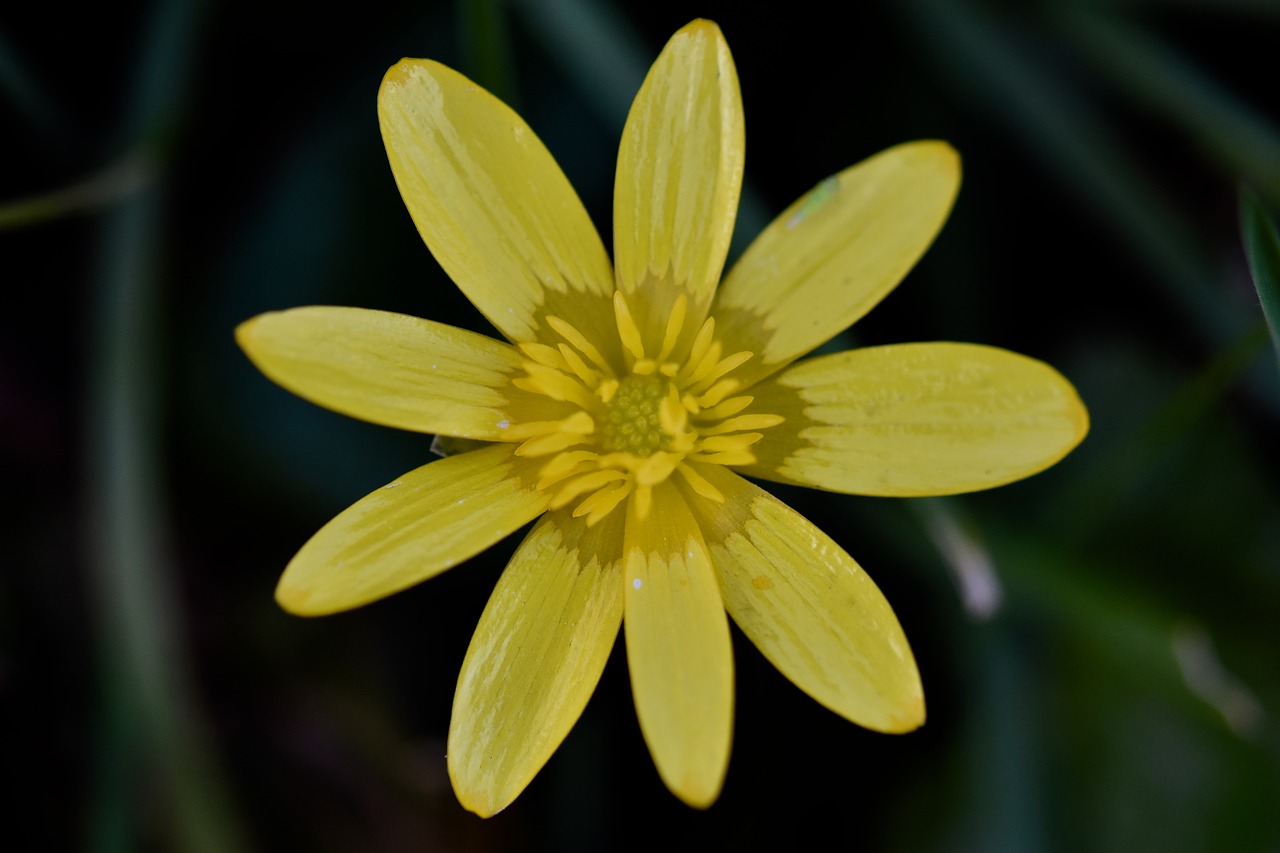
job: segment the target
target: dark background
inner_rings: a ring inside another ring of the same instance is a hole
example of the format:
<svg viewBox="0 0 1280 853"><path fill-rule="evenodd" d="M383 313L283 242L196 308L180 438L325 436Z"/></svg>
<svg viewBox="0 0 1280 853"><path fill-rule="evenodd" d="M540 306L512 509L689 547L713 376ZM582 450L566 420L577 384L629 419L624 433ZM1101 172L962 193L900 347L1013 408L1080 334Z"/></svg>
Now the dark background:
<svg viewBox="0 0 1280 853"><path fill-rule="evenodd" d="M760 848L961 851L1280 850L1280 670L1276 665L1280 595L1280 379L1242 251L1236 206L1245 183L1273 210L1280 197L1275 60L1280 4L1266 0L895 0L849 4L842 22L805 3L606 3L601 0L317 3L157 1L63 7L8 4L0 14L0 760L0 846L18 850L544 850ZM896 501L774 489L859 559L893 603L921 664L930 722L909 736L876 735L844 722L801 694L738 635L735 749L722 799L706 813L685 808L660 783L635 722L621 643L579 725L530 788L504 814L482 822L455 803L445 771L444 742L456 673L485 600L518 536L425 585L348 614L310 621L285 615L271 600L277 574L305 539L355 498L429 459L430 438L361 424L297 400L259 375L233 344L234 324L264 310L323 303L393 310L489 332L484 321L434 264L399 200L378 134L374 98L383 72L402 55L432 57L459 68L512 103L553 151L608 240L614 158L629 101L668 36L697 15L719 22L738 63L747 120L746 185L734 256L775 213L824 177L901 140L950 140L966 164L959 202L941 237L904 284L838 344L964 339L1047 359L1076 383L1092 415L1092 434L1065 462L1022 484L943 501ZM971 553L994 567L1003 595L995 613L964 601L954 567Z"/></svg>

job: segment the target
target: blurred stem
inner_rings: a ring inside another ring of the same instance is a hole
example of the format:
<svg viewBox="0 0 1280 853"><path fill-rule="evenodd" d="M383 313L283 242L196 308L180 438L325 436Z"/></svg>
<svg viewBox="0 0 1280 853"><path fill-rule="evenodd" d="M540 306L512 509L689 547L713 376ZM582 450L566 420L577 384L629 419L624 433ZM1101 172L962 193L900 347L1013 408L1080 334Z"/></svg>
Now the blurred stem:
<svg viewBox="0 0 1280 853"><path fill-rule="evenodd" d="M1273 219L1269 216L1261 201L1248 189L1241 191L1240 206L1240 217L1243 240L1251 274L1277 357L1280 363L1280 234Z"/></svg>
<svg viewBox="0 0 1280 853"><path fill-rule="evenodd" d="M464 68L475 81L513 108L518 108L515 80L511 69L506 0L457 0L457 11Z"/></svg>
<svg viewBox="0 0 1280 853"><path fill-rule="evenodd" d="M947 498L910 499L907 503L923 524L936 549L951 572L966 612L974 621L987 621L997 614L1003 602L1004 593L994 562L986 546L976 534L971 520L958 518L954 504Z"/></svg>
<svg viewBox="0 0 1280 853"><path fill-rule="evenodd" d="M95 580L103 730L98 750L90 844L98 852L158 846L150 834L156 827L167 833L157 848L215 853L245 849L220 770L206 741L185 650L179 596L172 585L161 469L160 368L166 361L161 342L159 255L164 208L160 176L179 119L186 68L196 33L196 3L185 0L162 0L155 10L140 61L127 134L144 156L142 171L157 177L141 190L122 198L103 218L90 354L87 447L91 565ZM147 805L158 796L161 808Z"/></svg>
<svg viewBox="0 0 1280 853"><path fill-rule="evenodd" d="M41 195L0 204L0 230L33 225L72 214L90 211L109 205L139 190L151 180L144 157L138 152L131 152L95 175L64 188Z"/></svg>
<svg viewBox="0 0 1280 853"><path fill-rule="evenodd" d="M1139 105L1157 110L1195 136L1208 151L1223 162L1230 174L1246 176L1272 204L1280 200L1280 133L1267 119L1237 99L1176 52L1143 32L1112 17L1089 12L1089 7L1075 2L1059 3L1057 19L1114 86L1128 93Z"/></svg>

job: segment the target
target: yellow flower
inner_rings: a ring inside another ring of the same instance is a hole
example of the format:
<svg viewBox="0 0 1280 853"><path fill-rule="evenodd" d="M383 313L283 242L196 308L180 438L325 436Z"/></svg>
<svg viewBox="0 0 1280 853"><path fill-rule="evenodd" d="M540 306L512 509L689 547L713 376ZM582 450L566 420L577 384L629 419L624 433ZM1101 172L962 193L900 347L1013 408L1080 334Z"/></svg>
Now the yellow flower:
<svg viewBox="0 0 1280 853"><path fill-rule="evenodd" d="M276 598L290 612L316 616L363 605L443 572L541 515L505 570L478 624L457 685L448 744L449 771L460 802L483 816L498 812L521 792L566 736L592 693L622 623L638 719L661 778L681 800L702 808L715 801L726 773L733 717L733 665L726 609L748 638L795 684L829 709L870 730L905 733L924 722L923 688L907 641L889 604L860 567L823 532L739 474L847 493L898 496L941 495L997 486L1046 469L1083 439L1088 417L1071 384L1044 363L999 349L950 342L873 347L792 362L846 328L887 294L923 254L947 216L960 182L958 156L936 140L899 145L824 181L770 224L721 283L743 171L743 118L735 67L717 26L696 20L674 36L648 74L626 122L616 174L613 265L575 193L545 147L515 112L458 73L430 60L402 60L387 73L379 94L379 119L392 170L413 220L438 262L509 343L413 317L352 308L308 307L257 316L236 330L241 346L267 377L319 405L380 424L489 443L420 467L353 504L308 541L283 573Z"/></svg>

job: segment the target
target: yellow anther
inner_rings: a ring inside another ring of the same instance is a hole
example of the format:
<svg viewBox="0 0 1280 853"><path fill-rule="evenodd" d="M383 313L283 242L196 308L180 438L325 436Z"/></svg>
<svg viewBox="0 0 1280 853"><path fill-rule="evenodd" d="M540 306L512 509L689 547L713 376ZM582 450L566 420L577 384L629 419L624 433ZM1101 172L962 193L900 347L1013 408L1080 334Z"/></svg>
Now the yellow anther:
<svg viewBox="0 0 1280 853"><path fill-rule="evenodd" d="M686 364L681 374L681 379L684 384L692 389L699 385L712 371L719 360L723 347L719 341L713 341L697 362L691 361Z"/></svg>
<svg viewBox="0 0 1280 853"><path fill-rule="evenodd" d="M613 300L616 320L620 339L623 346L636 360L643 360L645 356L641 333L631 314L621 291L615 291Z"/></svg>
<svg viewBox="0 0 1280 853"><path fill-rule="evenodd" d="M521 389L546 396L556 400L576 403L580 406L587 407L591 405L592 395L582 383L569 375L534 362L529 361L522 364L527 376L512 379L512 384Z"/></svg>
<svg viewBox="0 0 1280 853"><path fill-rule="evenodd" d="M522 342L518 346L521 351L535 363L558 370L565 370L567 366L559 351L548 345L535 342Z"/></svg>
<svg viewBox="0 0 1280 853"><path fill-rule="evenodd" d="M590 360L602 371L606 373L610 372L608 364L597 348L587 340L574 326L554 315L549 315L545 318L548 325Z"/></svg>
<svg viewBox="0 0 1280 853"><path fill-rule="evenodd" d="M538 490L544 490L569 476L583 472L583 466L590 466L600 458L598 453L591 451L582 450L564 452L555 456L539 470L539 478L537 484Z"/></svg>
<svg viewBox="0 0 1280 853"><path fill-rule="evenodd" d="M566 432L554 432L531 438L523 443L514 451L517 456L528 457L534 457L557 453L582 442L586 439L585 435Z"/></svg>
<svg viewBox="0 0 1280 853"><path fill-rule="evenodd" d="M690 465L685 463L677 465L676 470L695 492L705 498L721 503L725 500L724 495Z"/></svg>
<svg viewBox="0 0 1280 853"><path fill-rule="evenodd" d="M638 466L634 474L637 484L641 486L653 486L666 480L675 469L681 457L676 454L660 452L651 455Z"/></svg>
<svg viewBox="0 0 1280 853"><path fill-rule="evenodd" d="M709 317L703 324L695 338L685 362L685 371L689 370L690 365L695 365L703 359L713 342L715 325L714 318Z"/></svg>
<svg viewBox="0 0 1280 853"><path fill-rule="evenodd" d="M781 423L786 419L781 416L772 414L749 414L725 420L711 427L701 429L700 433L705 436L715 436L737 431L766 429Z"/></svg>
<svg viewBox="0 0 1280 853"><path fill-rule="evenodd" d="M555 495L550 502L550 508L554 510L564 507L578 497L602 488L612 483L627 480L627 475L621 471L613 470L598 470L580 476L566 483Z"/></svg>
<svg viewBox="0 0 1280 853"><path fill-rule="evenodd" d="M686 457L691 461L730 466L751 465L756 462L756 457L748 451L725 451L716 453L696 453Z"/></svg>
<svg viewBox="0 0 1280 853"><path fill-rule="evenodd" d="M587 516L586 523L588 527L593 526L604 518L618 506L620 502L630 494L635 486L628 481L618 486L610 489L601 489L586 499L576 507L573 513L575 517Z"/></svg>
<svg viewBox="0 0 1280 853"><path fill-rule="evenodd" d="M568 344L562 343L559 347L559 352L568 369L572 371L583 383L589 387L595 386L599 381L600 377L598 372L590 368L577 353Z"/></svg>
<svg viewBox="0 0 1280 853"><path fill-rule="evenodd" d="M740 366L752 357L752 352L744 351L731 355L720 360L709 370L705 376L701 377L691 389L695 394L703 391L715 381Z"/></svg>
<svg viewBox="0 0 1280 853"><path fill-rule="evenodd" d="M744 395L727 399L701 412L700 418L708 420L719 420L733 416L748 407L755 398Z"/></svg>
<svg viewBox="0 0 1280 853"><path fill-rule="evenodd" d="M662 345L656 361L664 362L672 353L682 331L687 311L688 300L685 294L681 293L674 302L666 328ZM678 365L672 364L673 372L666 375L674 375L674 371L678 369Z"/></svg>
<svg viewBox="0 0 1280 853"><path fill-rule="evenodd" d="M600 383L596 389L596 395L606 404L612 400L620 385L619 381L615 379L609 379Z"/></svg>
<svg viewBox="0 0 1280 853"><path fill-rule="evenodd" d="M714 385L697 400L703 408L711 408L721 402L741 386L741 382L733 378L725 378Z"/></svg>
<svg viewBox="0 0 1280 853"><path fill-rule="evenodd" d="M734 435L726 435L706 437L698 444L701 452L718 452L744 450L764 437L761 433L742 433Z"/></svg>
<svg viewBox="0 0 1280 853"><path fill-rule="evenodd" d="M682 403L674 386L670 386L668 395L662 399L659 405L659 422L664 432L671 436L676 436L685 432L688 426L688 412Z"/></svg>

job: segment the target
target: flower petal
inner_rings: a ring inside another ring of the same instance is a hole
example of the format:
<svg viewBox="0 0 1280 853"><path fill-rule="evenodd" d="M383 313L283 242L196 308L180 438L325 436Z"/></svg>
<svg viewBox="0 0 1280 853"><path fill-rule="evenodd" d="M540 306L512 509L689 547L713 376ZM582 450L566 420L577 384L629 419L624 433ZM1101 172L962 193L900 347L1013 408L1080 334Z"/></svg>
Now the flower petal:
<svg viewBox="0 0 1280 853"><path fill-rule="evenodd" d="M728 352L748 350L758 355L733 375L748 385L822 344L864 315L900 282L932 242L947 217L958 190L960 175L959 155L945 142L923 141L895 146L820 183L775 219L750 246L725 278L712 309Z"/></svg>
<svg viewBox="0 0 1280 853"><path fill-rule="evenodd" d="M384 425L423 432L490 440L503 438L500 423L509 418L503 409L508 399L498 390L519 367L521 358L515 349L497 340L438 323L399 314L351 308L315 306L259 315L236 328L237 341L258 368L272 380L303 398L341 413Z"/></svg>
<svg viewBox="0 0 1280 853"><path fill-rule="evenodd" d="M614 247L618 286L626 296L642 291L630 304L645 341L660 342L674 301L682 294L688 297L689 341L705 315L722 270L733 229L742 179L744 151L742 106L736 71L726 42L716 24L701 20L690 23L673 36L651 69L632 106L623 133L615 184Z"/></svg>
<svg viewBox="0 0 1280 853"><path fill-rule="evenodd" d="M626 647L634 697L641 729L662 779L670 790L688 804L702 809L712 804L719 794L727 768L731 742L733 710L733 663L727 619L702 535L674 484L669 480L655 488L650 511L645 519L637 518L633 506L627 517L624 570Z"/></svg>
<svg viewBox="0 0 1280 853"><path fill-rule="evenodd" d="M500 811L518 796L555 751L580 716L599 679L622 622L621 568L621 513L591 528L566 512L545 515L521 545L499 581L475 631L463 665L455 695L448 742L448 765L456 794L465 807L485 817Z"/></svg>
<svg viewBox="0 0 1280 853"><path fill-rule="evenodd" d="M858 349L803 361L752 389L754 407L786 417L752 448L759 463L742 469L745 474L847 493L888 496L918 496L952 494L997 486L1032 475L1056 463L1082 440L1088 429L1088 414L1071 383L1047 364L1003 349L960 343L918 343Z"/></svg>
<svg viewBox="0 0 1280 853"><path fill-rule="evenodd" d="M726 497L723 505L691 500L706 536L727 609L742 631L787 678L824 706L859 725L879 731L896 733L912 730L924 723L923 693L916 665L902 628L886 599L858 564L818 528L777 499L720 465L700 466L708 481Z"/></svg>
<svg viewBox="0 0 1280 853"><path fill-rule="evenodd" d="M421 582L482 551L541 513L546 508L546 498L525 483L511 445L502 444L446 458L419 468L363 498L333 519L311 538L287 566L275 593L281 607L298 615L323 615L360 606Z"/></svg>
<svg viewBox="0 0 1280 853"><path fill-rule="evenodd" d="M457 72L430 60L405 59L388 70L379 92L378 113L390 164L404 201L422 237L442 267L486 317L512 341L533 340L540 310L558 314L579 327L612 318L613 275L603 245L578 197L544 145L521 118L498 99Z"/></svg>

